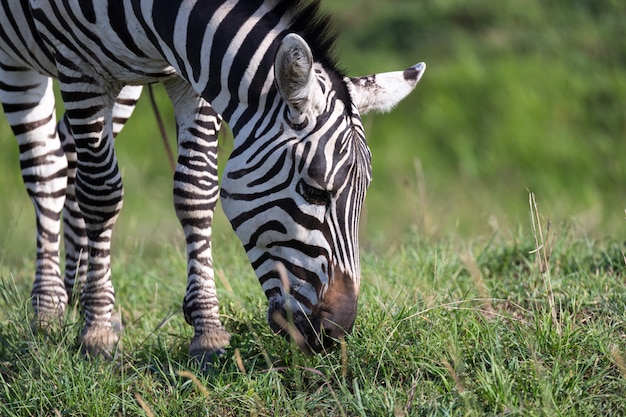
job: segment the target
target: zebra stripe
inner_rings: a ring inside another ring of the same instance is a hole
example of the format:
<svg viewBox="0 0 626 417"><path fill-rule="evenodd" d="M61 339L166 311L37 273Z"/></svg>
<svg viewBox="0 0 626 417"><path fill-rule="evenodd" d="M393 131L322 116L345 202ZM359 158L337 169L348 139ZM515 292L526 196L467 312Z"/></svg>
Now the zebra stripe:
<svg viewBox="0 0 626 417"><path fill-rule="evenodd" d="M187 291L183 305L186 319L196 329L189 353L199 356L219 350L227 344L229 336L220 323L211 256L211 222L218 195L216 141L222 115L235 135L235 146L225 170L221 190L224 210L245 249L269 302L268 321L272 329L286 335L285 321L290 317L306 343L305 349L322 350L350 330L354 322L360 282L358 247L358 221L371 174L370 154L359 115L367 110L389 110L415 87L425 68L422 63L405 71L349 79L337 68L331 52L334 37L328 35L329 19L319 12L319 1L263 0L226 0L211 2L188 0L29 0L36 27L54 61L76 146L76 195L86 224L89 252L89 269L81 297L87 317L81 340L86 351L108 353L117 340L109 324L115 296L110 278L110 236L123 200L123 188L113 148L113 122L111 116L116 97L124 85L163 81L174 106L178 130L179 157L174 182L175 207L187 239L188 263Z"/></svg>

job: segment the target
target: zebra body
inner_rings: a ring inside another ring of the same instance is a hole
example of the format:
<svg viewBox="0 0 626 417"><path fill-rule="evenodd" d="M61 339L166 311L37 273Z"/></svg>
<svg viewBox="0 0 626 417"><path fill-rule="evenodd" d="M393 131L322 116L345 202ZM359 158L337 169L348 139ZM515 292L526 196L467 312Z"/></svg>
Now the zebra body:
<svg viewBox="0 0 626 417"><path fill-rule="evenodd" d="M110 325L114 296L110 273L110 233L122 205L123 189L112 144L114 136L112 114L117 96L126 85L162 81L173 102L178 130L179 159L174 180L175 207L188 241L188 283L183 308L187 320L196 330L189 349L192 356L218 351L228 343L229 335L220 324L211 257L211 221L218 194L216 139L222 115L234 133L235 145L223 175L221 192L224 211L245 248L269 302L268 322L279 333L303 336L301 347L319 351L352 329L360 283L358 252L358 220L371 173L370 156L360 119L362 111L388 110L413 89L426 68L422 63L400 72L356 78L345 77L337 68L329 53L333 38L326 36L327 20L319 15L318 2L278 0L167 0L30 0L35 26L54 62L77 150L76 195L87 227L89 268L81 296L86 318L81 343L88 352L109 352L118 339ZM290 328L287 319L292 317L297 331Z"/></svg>

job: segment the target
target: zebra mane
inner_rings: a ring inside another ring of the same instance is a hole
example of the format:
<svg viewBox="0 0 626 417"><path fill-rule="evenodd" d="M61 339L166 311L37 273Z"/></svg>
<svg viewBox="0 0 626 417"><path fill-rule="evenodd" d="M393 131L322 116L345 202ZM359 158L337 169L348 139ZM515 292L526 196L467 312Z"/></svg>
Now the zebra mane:
<svg viewBox="0 0 626 417"><path fill-rule="evenodd" d="M332 24L331 16L320 8L321 0L265 0L266 4L270 5L276 15L288 17L290 24L288 30L301 36L305 39L311 49L315 61L320 63L327 69L335 72L342 77L345 75L343 69L339 65L334 52L335 42L337 38L337 33Z"/></svg>
<svg viewBox="0 0 626 417"><path fill-rule="evenodd" d="M288 30L303 37L311 49L315 61L319 63L332 75L331 79L338 98L346 104L346 110L352 114L352 99L346 85L343 81L346 72L339 64L335 54L335 44L337 37L337 33L333 26L330 14L321 10L321 0L261 0L273 7L274 13L280 16L289 17L290 23Z"/></svg>

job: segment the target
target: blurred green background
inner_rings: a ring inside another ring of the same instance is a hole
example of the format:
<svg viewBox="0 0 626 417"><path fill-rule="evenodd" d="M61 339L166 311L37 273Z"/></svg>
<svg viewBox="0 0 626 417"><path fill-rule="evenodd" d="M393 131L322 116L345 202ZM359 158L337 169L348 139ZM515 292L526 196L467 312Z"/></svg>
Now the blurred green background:
<svg viewBox="0 0 626 417"><path fill-rule="evenodd" d="M362 221L361 241L366 245L397 241L410 229L431 236L474 236L513 232L520 228L530 228L528 190L535 193L541 213L555 223L572 222L581 233L622 238L626 234L626 2L622 0L473 0L356 0L326 1L322 7L333 14L340 36L336 50L349 75L398 70L424 60L429 68L414 93L388 115L368 115L364 120L373 157L374 181L369 191ZM125 206L116 233L116 239L147 251L152 247L183 240L171 203L171 174L151 109L145 95L116 145L126 188ZM0 261L22 260L34 246L33 210L20 181L17 146L3 117L0 126ZM173 115L162 88L155 88L172 143L174 139ZM233 142L227 131L220 137L222 167ZM220 212L217 219L217 233L229 236L230 229Z"/></svg>

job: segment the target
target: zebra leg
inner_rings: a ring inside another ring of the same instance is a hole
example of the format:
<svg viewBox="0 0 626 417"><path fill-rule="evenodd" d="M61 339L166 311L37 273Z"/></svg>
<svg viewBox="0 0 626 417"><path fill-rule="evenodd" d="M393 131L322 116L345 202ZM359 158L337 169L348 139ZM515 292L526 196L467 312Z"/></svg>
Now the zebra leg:
<svg viewBox="0 0 626 417"><path fill-rule="evenodd" d="M86 227L75 194L76 160L77 160L75 144L70 128L68 117L64 115L58 126L58 131L68 163L68 169L67 173L68 181L66 198L63 213L63 226L65 249L65 276L64 281L69 300L73 300L73 293L75 286L79 287L85 282L88 262L87 249L88 245ZM125 86L117 98L113 110L113 136L116 137L130 117L140 96L142 90L142 86Z"/></svg>
<svg viewBox="0 0 626 417"><path fill-rule="evenodd" d="M115 301L114 290L111 280L110 253L112 230L122 206L123 188L114 149L112 109L118 92L111 91L115 86L111 85L104 89L82 74L78 69L68 67L72 61L68 59L65 65L58 65L61 91L66 107L66 112L74 138L77 157L76 168L75 191L76 198L85 222L88 244L88 266L86 280L81 290L80 301L84 311L85 321L79 341L83 352L92 355L101 354L107 358L111 356L120 336L112 328L111 319Z"/></svg>
<svg viewBox="0 0 626 417"><path fill-rule="evenodd" d="M211 246L211 227L214 211L219 195L217 163L217 136L222 120L206 101L199 96L186 84L179 79L166 81L165 86L174 106L178 132L178 162L174 179L174 202L177 215L186 236L188 264L187 272L188 277L186 294L182 305L186 321L194 327L195 333L189 347L189 354L200 360L204 366L213 356L229 344L230 335L222 326L219 316L217 294L214 279Z"/></svg>
<svg viewBox="0 0 626 417"><path fill-rule="evenodd" d="M36 324L44 327L60 319L64 314L68 300L60 273L59 256L61 213L65 198L67 162L56 132L55 105L51 79L13 61L4 54L0 52L0 98L8 121L16 137L19 146L21 173L25 186L35 208L37 233L36 267L34 284L32 290L32 303L35 313Z"/></svg>
<svg viewBox="0 0 626 417"><path fill-rule="evenodd" d="M64 284L70 303L73 299L73 292L76 281L84 283L87 271L87 235L83 218L75 196L76 152L74 144L74 140L70 130L69 122L65 114L59 123L57 130L68 162L67 178L67 188L64 208L63 211L63 231L65 247L65 271Z"/></svg>

